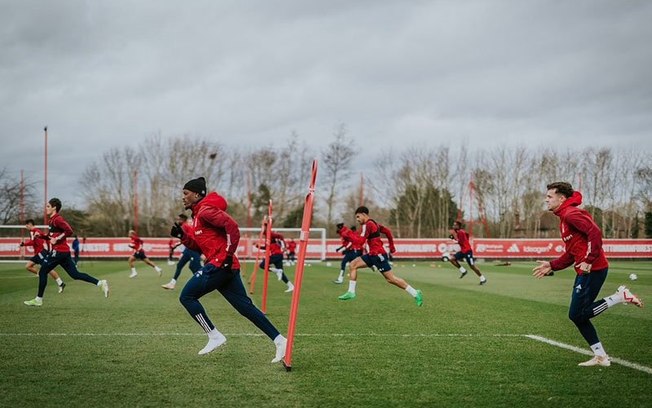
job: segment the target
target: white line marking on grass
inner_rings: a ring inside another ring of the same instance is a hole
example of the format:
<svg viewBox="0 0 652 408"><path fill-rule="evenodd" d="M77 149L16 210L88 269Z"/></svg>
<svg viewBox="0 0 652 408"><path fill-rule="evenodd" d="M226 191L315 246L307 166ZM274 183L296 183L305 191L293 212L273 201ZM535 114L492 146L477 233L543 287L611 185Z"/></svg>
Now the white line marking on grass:
<svg viewBox="0 0 652 408"><path fill-rule="evenodd" d="M561 348L573 351L582 354L586 355L593 356L593 353L587 350L567 344L555 341L541 336L533 335L522 335L525 337ZM611 361L618 364L637 370L648 373L648 374L652 374L652 368L651 368L624 360L619 358L610 357Z"/></svg>
<svg viewBox="0 0 652 408"><path fill-rule="evenodd" d="M464 338L513 337L523 337L538 341L581 354L592 356L593 353L585 349L552 340L541 336L529 334L479 334L457 333L424 333L402 334L380 333L297 333L296 337L391 337L414 338ZM58 337L73 336L82 337L108 337L112 336L123 337L127 337L150 336L154 337L195 336L205 336L205 334L200 332L195 333L179 332L139 333L134 332L95 333L0 333L0 337L4 336L22 337L36 337L41 336ZM610 357L612 362L640 371L650 374L652 374L652 368L648 367L615 357ZM225 336L236 337L261 337L266 336L262 333L226 333Z"/></svg>

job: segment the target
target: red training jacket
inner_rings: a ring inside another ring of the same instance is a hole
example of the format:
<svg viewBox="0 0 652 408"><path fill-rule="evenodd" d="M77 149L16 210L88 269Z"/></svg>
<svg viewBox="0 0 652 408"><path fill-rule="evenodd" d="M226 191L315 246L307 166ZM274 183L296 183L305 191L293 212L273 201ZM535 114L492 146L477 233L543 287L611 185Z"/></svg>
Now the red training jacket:
<svg viewBox="0 0 652 408"><path fill-rule="evenodd" d="M349 240L355 244L364 245L365 241L367 242L369 249L369 255L386 255L386 252L383 246L383 242L380 236L380 229L378 224L374 220L370 219L367 222L361 225L361 233L359 235L349 229L342 229L342 236L346 236Z"/></svg>
<svg viewBox="0 0 652 408"><path fill-rule="evenodd" d="M470 244L469 237L468 233L464 230L462 229L456 230L458 231L453 230L453 234L456 238L455 239L461 247L460 251L463 253L467 253L473 250Z"/></svg>
<svg viewBox="0 0 652 408"><path fill-rule="evenodd" d="M66 241L68 237L73 235L73 231L71 227L59 213L55 213L49 220L49 231L50 243L54 251L61 252L70 252L70 248Z"/></svg>
<svg viewBox="0 0 652 408"><path fill-rule="evenodd" d="M592 265L591 270L600 270L608 267L608 263L602 247L602 235L600 230L587 211L582 209L578 208L582 201L582 197L579 192L575 192L553 213L560 217L560 227L561 237L566 246L564 254L560 257L550 262L552 270L561 270L573 265L577 274L584 273L577 267L580 263L585 262Z"/></svg>
<svg viewBox="0 0 652 408"><path fill-rule="evenodd" d="M24 242L23 245L26 246L30 246L34 248L34 254L38 254L42 252L45 246L47 246L49 250L49 244L47 241L47 236L41 231L35 227L29 230L30 236L30 240Z"/></svg>
<svg viewBox="0 0 652 408"><path fill-rule="evenodd" d="M143 250L143 240L139 238L140 237L136 235L129 238L131 238L131 243L129 246L134 249L134 252L139 252Z"/></svg>
<svg viewBox="0 0 652 408"><path fill-rule="evenodd" d="M185 246L193 250L199 251L206 256L206 261L220 268L226 256L232 256L233 261L232 269L240 269L240 262L235 254L240 238L240 233L238 225L229 214L225 212L227 205L226 199L214 192L212 192L192 206L193 219L193 234L184 235L182 241Z"/></svg>

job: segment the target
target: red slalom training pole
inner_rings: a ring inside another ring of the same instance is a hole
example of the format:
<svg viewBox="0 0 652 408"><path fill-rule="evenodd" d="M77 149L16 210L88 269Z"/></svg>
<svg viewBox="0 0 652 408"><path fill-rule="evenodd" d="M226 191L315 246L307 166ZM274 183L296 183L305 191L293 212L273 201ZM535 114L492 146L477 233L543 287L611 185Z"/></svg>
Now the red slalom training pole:
<svg viewBox="0 0 652 408"><path fill-rule="evenodd" d="M264 227L266 224L266 217L264 217L261 225L261 229L259 233L258 240L256 246L257 246L257 250L254 267L250 281L250 286L249 293L252 294L254 293L255 287L256 278L259 267L259 263L261 251L261 247L263 243L263 235Z"/></svg>
<svg viewBox="0 0 652 408"><path fill-rule="evenodd" d="M269 200L268 213L266 226L265 247L265 265L263 277L263 289L261 303L261 312L266 313L267 294L268 288L268 280L269 274L271 241L272 219L272 200Z"/></svg>
<svg viewBox="0 0 652 408"><path fill-rule="evenodd" d="M289 319L286 352L283 363L287 372L291 371L292 365L292 354L299 303L304 269L310 229L311 225L314 200L315 186L317 174L317 160L313 160L312 167L312 172L309 190L305 200L299 247L298 259L295 274L295 288L293 294Z"/></svg>

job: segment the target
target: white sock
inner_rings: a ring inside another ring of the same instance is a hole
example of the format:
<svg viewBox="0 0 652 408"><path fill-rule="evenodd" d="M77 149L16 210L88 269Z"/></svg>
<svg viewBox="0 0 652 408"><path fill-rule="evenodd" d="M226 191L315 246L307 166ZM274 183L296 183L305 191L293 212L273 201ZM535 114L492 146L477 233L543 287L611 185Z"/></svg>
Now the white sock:
<svg viewBox="0 0 652 408"><path fill-rule="evenodd" d="M294 286L292 282L288 280L287 285L288 289L289 288L295 287Z"/></svg>
<svg viewBox="0 0 652 408"><path fill-rule="evenodd" d="M160 267L156 266L154 267L157 272L161 272L162 270Z"/></svg>
<svg viewBox="0 0 652 408"><path fill-rule="evenodd" d="M340 270L340 272L338 278L338 279L342 279L344 274L344 270Z"/></svg>
<svg viewBox="0 0 652 408"><path fill-rule="evenodd" d="M349 283L349 287L348 291L354 293L356 292L356 285L357 281L350 280Z"/></svg>
<svg viewBox="0 0 652 408"><path fill-rule="evenodd" d="M485 279L484 275L481 275L480 277L480 281L482 282L486 281L486 277Z"/></svg>
<svg viewBox="0 0 652 408"><path fill-rule="evenodd" d="M276 336L273 341L277 346L280 345L286 340L285 337L280 334Z"/></svg>
<svg viewBox="0 0 652 408"><path fill-rule="evenodd" d="M607 355L600 341L597 343L590 346L596 356L606 357Z"/></svg>
<svg viewBox="0 0 652 408"><path fill-rule="evenodd" d="M465 273L467 272L465 268L462 266L461 265L459 269L460 273Z"/></svg>
<svg viewBox="0 0 652 408"><path fill-rule="evenodd" d="M209 332L207 334L210 339L216 339L220 337L220 336L224 337L224 335L216 329L218 328L214 328Z"/></svg>
<svg viewBox="0 0 652 408"><path fill-rule="evenodd" d="M170 283L174 285L175 285L177 281L175 280L177 279L172 278L174 279L171 279Z"/></svg>
<svg viewBox="0 0 652 408"><path fill-rule="evenodd" d="M60 286L64 283L63 282L61 278L57 278L56 281L58 286Z"/></svg>
<svg viewBox="0 0 652 408"><path fill-rule="evenodd" d="M135 274L136 273L136 269L137 268L133 267L131 268L131 272Z"/></svg>
<svg viewBox="0 0 652 408"><path fill-rule="evenodd" d="M412 296L415 297L417 296L417 292L414 288L409 285L404 289Z"/></svg>
<svg viewBox="0 0 652 408"><path fill-rule="evenodd" d="M37 296L35 299L38 301L42 301L44 299L41 297Z"/></svg>
<svg viewBox="0 0 652 408"><path fill-rule="evenodd" d="M620 303L624 303L624 299L622 295L618 292L604 298L605 302L606 300L607 307L611 307Z"/></svg>

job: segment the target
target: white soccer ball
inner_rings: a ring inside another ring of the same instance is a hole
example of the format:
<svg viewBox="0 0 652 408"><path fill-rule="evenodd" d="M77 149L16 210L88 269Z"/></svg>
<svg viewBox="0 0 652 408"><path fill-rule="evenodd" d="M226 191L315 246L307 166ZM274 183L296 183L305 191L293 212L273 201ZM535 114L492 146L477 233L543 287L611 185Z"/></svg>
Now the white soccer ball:
<svg viewBox="0 0 652 408"><path fill-rule="evenodd" d="M441 260L445 262L448 262L450 259L450 254L448 252L444 252L441 257Z"/></svg>
<svg viewBox="0 0 652 408"><path fill-rule="evenodd" d="M332 265L332 263L331 262L327 262L326 265L327 267L331 267Z"/></svg>
<svg viewBox="0 0 652 408"><path fill-rule="evenodd" d="M633 281L637 280L637 278L638 278L636 274L632 273L629 275L629 279Z"/></svg>

